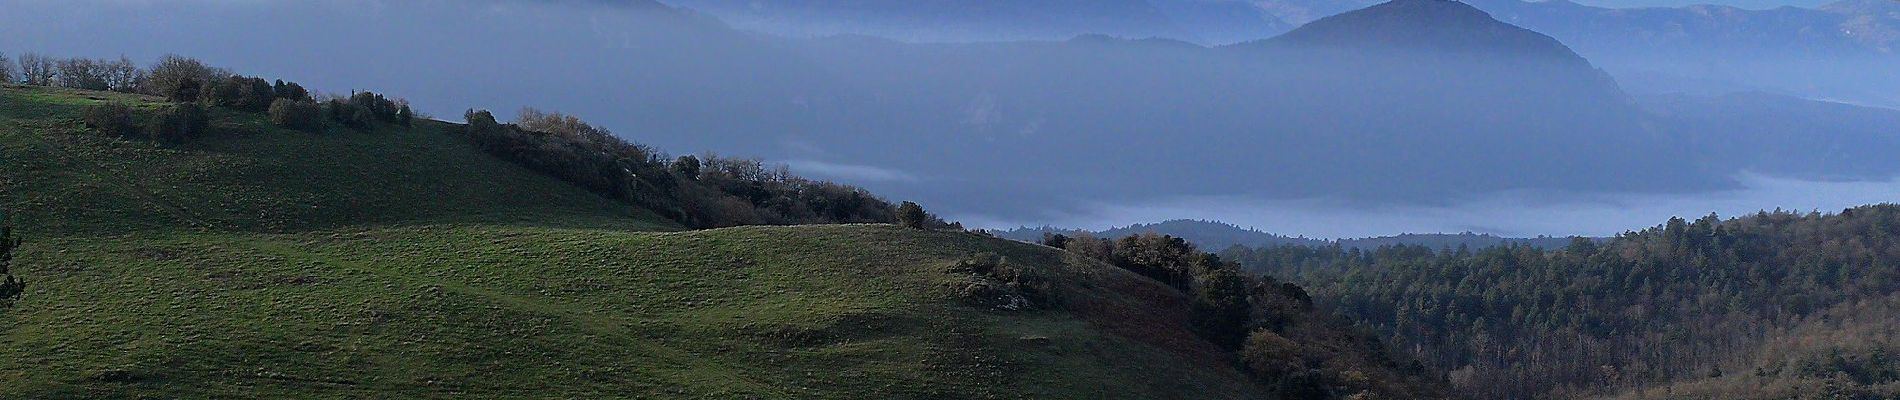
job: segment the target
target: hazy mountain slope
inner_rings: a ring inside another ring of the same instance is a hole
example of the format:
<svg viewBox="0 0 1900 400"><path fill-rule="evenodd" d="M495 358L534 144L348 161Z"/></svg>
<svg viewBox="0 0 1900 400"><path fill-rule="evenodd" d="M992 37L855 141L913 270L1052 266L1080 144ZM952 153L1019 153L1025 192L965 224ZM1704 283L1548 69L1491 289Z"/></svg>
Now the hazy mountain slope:
<svg viewBox="0 0 1900 400"><path fill-rule="evenodd" d="M1843 100L1892 107L1900 104L1900 99L1893 95L1900 83L1893 75L1879 72L1900 68L1900 8L1900 4L1882 0L1845 0L1816 9L1785 7L1766 10L1749 10L1721 6L1621 9L1593 7L1566 1L1472 0L1474 4L1506 21L1555 36L1620 75L1631 74L1667 74L1675 79L1728 80L1737 92L1754 85L1805 97ZM1664 82L1629 87L1643 92L1666 92L1678 89Z"/></svg>
<svg viewBox="0 0 1900 400"><path fill-rule="evenodd" d="M175 147L102 136L78 124L80 109L111 99L149 110L161 106L153 99L120 94L8 86L0 91L0 204L26 241L11 269L31 286L23 300L0 313L0 358L32 367L0 372L0 398L114 397L479 398L560 397L623 398L1103 398L1265 398L1270 390L1237 368L1232 355L1190 330L1190 299L1172 287L1119 268L1039 246L960 232L936 232L877 225L733 228L665 234L677 225L484 154L434 121L409 129L290 131L272 127L259 115L214 108L211 134ZM970 290L991 277L956 267L984 253L998 254L1015 277L1032 276L1045 283L1027 308L1006 308ZM1377 346L1309 310L1292 336L1316 354L1344 354L1336 363L1385 359ZM1362 382L1364 377L1414 377L1373 364L1354 364L1362 386L1421 389L1424 380Z"/></svg>
<svg viewBox="0 0 1900 400"><path fill-rule="evenodd" d="M1383 246L1422 246L1435 249L1465 247L1474 250L1513 244L1545 248L1558 248L1570 244L1570 238L1507 238L1491 235L1470 233L1450 234L1403 234L1394 236L1327 240L1284 236L1214 221L1173 220L1150 224L1139 224L1099 231L1086 231L1051 227L1014 229L996 233L999 237L1031 242L1041 241L1044 233L1062 234L1072 236L1087 234L1091 236L1111 239L1149 233L1167 235L1184 239L1204 249L1219 252L1238 246L1248 248L1264 248L1288 246L1328 247L1335 245L1345 248L1373 249Z"/></svg>
<svg viewBox="0 0 1900 400"><path fill-rule="evenodd" d="M1668 95L1643 97L1644 106L1654 112L1665 129L1686 134L1695 148L1703 149L1701 155L1714 169L1768 172L1810 179L1849 180L1881 180L1893 177L1900 164L1889 156L1891 149L1900 148L1900 133L1893 128L1900 125L1900 111L1802 99L1786 96L1754 92L1712 96ZM1781 152L1815 155L1815 158L1788 159L1760 149L1776 149Z"/></svg>
<svg viewBox="0 0 1900 400"><path fill-rule="evenodd" d="M1034 242L1040 241L1045 233L1073 236L1084 235L1114 239L1148 233L1167 235L1184 239L1203 249L1217 251L1233 246L1264 247L1288 245L1321 245L1323 241L1312 239L1288 237L1213 221L1181 220L1173 220L1150 224L1138 224L1099 231L1088 231L1050 227L1033 228L1025 227L995 233L1000 237L1021 241Z"/></svg>
<svg viewBox="0 0 1900 400"><path fill-rule="evenodd" d="M1082 35L1097 34L1131 38L1160 37L1214 44L1222 44L1267 37L1292 27L1239 0L1127 0L1093 1L1057 0L1005 1L984 0L976 1L802 0L765 2L738 0L673 0L669 3L702 12L729 22L737 28L795 36L867 35L908 41L955 42L1033 40L1062 40Z"/></svg>

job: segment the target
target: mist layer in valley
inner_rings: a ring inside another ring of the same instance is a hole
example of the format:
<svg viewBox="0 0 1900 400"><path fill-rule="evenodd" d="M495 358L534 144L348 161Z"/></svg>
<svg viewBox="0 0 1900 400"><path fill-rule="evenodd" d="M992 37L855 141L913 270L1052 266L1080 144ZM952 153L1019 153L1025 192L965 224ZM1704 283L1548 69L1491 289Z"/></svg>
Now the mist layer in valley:
<svg viewBox="0 0 1900 400"><path fill-rule="evenodd" d="M428 114L455 121L470 104L508 114L524 105L576 114L637 142L680 154L710 149L787 164L799 173L863 186L893 198L920 201L942 215L989 227L1053 224L1093 227L1184 217L1217 219L1293 235L1352 237L1407 232L1477 231L1513 235L1600 235L1643 226L1668 215L1732 214L1766 208L1824 209L1877 201L1900 166L1893 111L1815 101L1804 93L1648 90L1572 49L1592 49L1535 31L1535 18L1513 13L1532 30L1514 26L1461 2L1402 0L1328 19L1325 9L1292 5L1262 11L1259 20L1286 22L1285 33L1260 31L1255 41L1179 31L1180 22L1113 33L1136 37L1180 35L1180 39L1132 39L1087 34L1087 20L1050 31L969 43L920 43L863 36L763 33L735 28L717 12L690 12L642 1L559 3L484 1L229 3L26 2L0 18L0 48L10 52L88 49L68 56L155 58L159 48L260 75L293 78L319 90L342 93L361 86L404 97ZM1158 3L1133 2L1088 15L1119 22L1182 19ZM1079 2L1061 7L1110 7L1112 2ZM1619 66L1643 52L1616 53Z"/></svg>

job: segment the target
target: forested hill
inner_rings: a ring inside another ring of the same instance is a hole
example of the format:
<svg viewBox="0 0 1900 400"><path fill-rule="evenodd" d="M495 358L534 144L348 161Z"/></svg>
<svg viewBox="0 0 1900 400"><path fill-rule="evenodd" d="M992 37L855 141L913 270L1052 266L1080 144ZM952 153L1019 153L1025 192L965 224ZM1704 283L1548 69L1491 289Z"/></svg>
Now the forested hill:
<svg viewBox="0 0 1900 400"><path fill-rule="evenodd" d="M1289 247L1231 250L1224 255L1256 271L1291 278L1311 289L1316 302L1374 329L1432 366L1447 371L1460 390L1481 398L1548 398L1617 394L1646 388L1648 396L1695 398L1841 398L1890 398L1900 394L1900 360L1893 357L1900 335L1891 330L1900 284L1900 205L1879 205L1849 209L1837 214L1768 212L1727 220L1711 216L1691 221L1680 219L1600 243L1581 239L1562 249L1544 250L1522 246L1447 253L1424 247L1400 246L1367 251Z"/></svg>

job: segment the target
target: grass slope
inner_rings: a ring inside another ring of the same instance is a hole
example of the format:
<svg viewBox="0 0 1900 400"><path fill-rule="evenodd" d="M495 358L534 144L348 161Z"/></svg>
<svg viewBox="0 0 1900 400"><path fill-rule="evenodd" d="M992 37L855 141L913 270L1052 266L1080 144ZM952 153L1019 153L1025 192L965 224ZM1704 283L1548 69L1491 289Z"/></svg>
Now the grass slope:
<svg viewBox="0 0 1900 400"><path fill-rule="evenodd" d="M1185 330L1186 298L1151 280L1046 248L963 233L909 231L886 226L757 227L681 232L671 223L489 158L430 124L413 131L301 133L271 129L256 116L217 112L218 136L174 149L95 136L76 126L77 109L105 94L5 87L0 94L0 197L28 239L14 272L30 282L27 297L0 316L0 398L1176 398L1260 398L1263 394L1211 347ZM1061 308L1006 313L967 306L955 294L971 278L949 270L957 261L989 251L1059 282Z"/></svg>
<svg viewBox="0 0 1900 400"><path fill-rule="evenodd" d="M159 147L145 141L106 137L88 132L76 118L85 106L107 100L125 102L146 110L159 107L158 99L130 95L37 87L0 87L0 206L13 213L17 224L48 234L119 234L138 231L170 231L182 228L276 232L397 223L465 222L512 223L652 230L679 228L675 223L491 157L441 131L445 124L426 120L410 131L388 126L368 133L338 128L321 134L276 129L261 115L214 108L212 135L182 146Z"/></svg>

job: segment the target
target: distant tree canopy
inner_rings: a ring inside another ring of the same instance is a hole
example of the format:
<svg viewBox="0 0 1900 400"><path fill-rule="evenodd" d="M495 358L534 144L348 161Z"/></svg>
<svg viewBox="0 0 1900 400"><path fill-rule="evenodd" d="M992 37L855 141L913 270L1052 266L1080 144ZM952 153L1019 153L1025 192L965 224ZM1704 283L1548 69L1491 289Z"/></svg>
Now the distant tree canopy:
<svg viewBox="0 0 1900 400"><path fill-rule="evenodd" d="M1852 208L1836 215L1765 212L1726 221L1711 215L1691 221L1676 217L1659 226L1602 242L1575 239L1568 248L1552 250L1515 246L1479 250L1392 246L1365 251L1298 247L1230 250L1224 254L1253 271L1293 277L1316 289L1317 301L1369 327L1440 371L1451 371L1463 390L1483 398L1541 398L1599 394L1708 377L1710 372L1761 369L1764 379L1793 379L1803 376L1828 376L1829 361L1807 371L1787 366L1790 359L1826 359L1826 355L1762 353L1767 344L1801 340L1788 338L1834 307L1887 301L1900 293L1900 205ZM1864 388L1900 384L1900 375L1867 374L1849 383ZM1880 334L1867 341L1892 341L1900 335ZM1900 323L1900 319L1885 319L1868 327ZM1750 362L1735 357L1762 354ZM1842 367L1850 376L1863 369Z"/></svg>
<svg viewBox="0 0 1900 400"><path fill-rule="evenodd" d="M896 207L858 188L796 177L782 167L772 168L757 160L731 159L714 156L684 157L669 163L665 155L645 146L628 142L610 132L570 115L527 108L521 111L515 124L501 124L490 111L476 109L465 112L462 133L478 147L491 154L588 189L604 196L628 201L697 228L766 224L848 223L895 222Z"/></svg>

